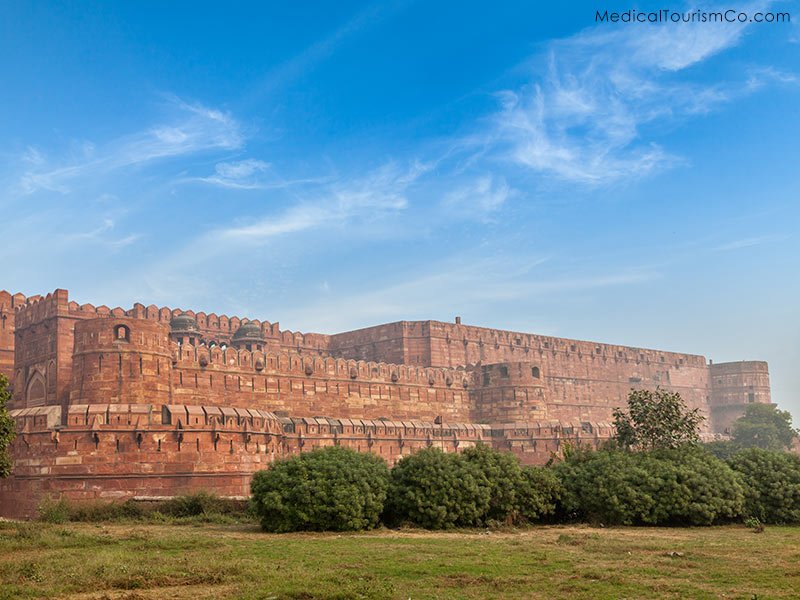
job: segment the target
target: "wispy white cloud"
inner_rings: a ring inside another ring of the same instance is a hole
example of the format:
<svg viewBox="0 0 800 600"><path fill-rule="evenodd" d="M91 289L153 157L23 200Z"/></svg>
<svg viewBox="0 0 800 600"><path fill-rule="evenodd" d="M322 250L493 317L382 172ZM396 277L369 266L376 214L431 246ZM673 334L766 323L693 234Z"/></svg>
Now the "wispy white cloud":
<svg viewBox="0 0 800 600"><path fill-rule="evenodd" d="M72 188L85 186L88 179L97 179L127 167L135 167L162 159L168 159L213 150L237 150L244 144L244 137L240 124L228 113L198 104L189 103L172 96L168 101L173 117L169 120L136 133L120 137L98 147L88 141L82 144L82 152L77 156L73 153L62 159L49 159L37 148L29 148L22 157L24 171L18 181L17 190L24 194L31 194L41 190L68 194Z"/></svg>
<svg viewBox="0 0 800 600"><path fill-rule="evenodd" d="M748 237L731 241L717 246L713 248L713 251L718 252L725 252L748 248L764 244L778 242L787 239L787 236L783 235L766 235L762 236Z"/></svg>
<svg viewBox="0 0 800 600"><path fill-rule="evenodd" d="M644 176L679 163L681 159L646 137L645 127L652 124L669 125L688 117L709 112L738 94L749 92L770 74L766 72L752 75L748 82L693 83L683 74L679 80L672 75L684 71L739 43L748 24L672 23L661 26L626 27L607 30L595 27L570 38L551 42L544 53L528 66L535 76L522 88L498 93L501 106L483 140L485 144L498 148L514 164L558 180L587 185L601 185Z"/></svg>
<svg viewBox="0 0 800 600"><path fill-rule="evenodd" d="M304 199L282 212L261 217L214 232L212 236L222 241L263 242L276 236L314 229L323 226L339 226L357 219L371 221L403 210L408 207L407 190L423 174L429 170L430 166L420 163L414 163L406 168L401 168L395 163L389 163L361 178L335 182L315 190L312 197Z"/></svg>
<svg viewBox="0 0 800 600"><path fill-rule="evenodd" d="M490 218L492 214L503 208L506 202L515 192L508 184L504 177L485 175L474 179L463 185L459 186L446 194L443 200L443 206L449 210L456 216L460 214L473 215L483 219Z"/></svg>
<svg viewBox="0 0 800 600"><path fill-rule="evenodd" d="M85 243L98 244L114 250L123 248L131 245L143 237L141 234L135 233L124 235L119 234L115 230L117 224L114 219L107 217L102 219L101 223L96 227L90 230L86 231L65 234L61 236L66 244Z"/></svg>
<svg viewBox="0 0 800 600"><path fill-rule="evenodd" d="M217 163L213 174L203 177L186 177L176 180L176 183L197 183L211 185L234 190L273 190L330 183L333 178L329 176L289 179L285 178L275 171L269 163L256 159L247 159L239 161L230 161Z"/></svg>
<svg viewBox="0 0 800 600"><path fill-rule="evenodd" d="M215 173L207 177L201 177L187 180L211 184L234 189L263 189L264 185L260 180L260 176L269 169L270 165L263 161L255 159L247 159L242 161L222 162L215 164Z"/></svg>

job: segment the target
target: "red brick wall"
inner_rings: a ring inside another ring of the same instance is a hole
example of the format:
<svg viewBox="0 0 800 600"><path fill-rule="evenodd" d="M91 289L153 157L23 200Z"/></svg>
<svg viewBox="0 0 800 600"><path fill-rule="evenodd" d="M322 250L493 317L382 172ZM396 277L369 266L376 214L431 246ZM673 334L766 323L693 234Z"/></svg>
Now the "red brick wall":
<svg viewBox="0 0 800 600"><path fill-rule="evenodd" d="M462 371L447 369L431 369L283 353L278 354L219 349L197 348L185 345L179 349L175 347L177 359L172 376L172 402L184 404L214 404L285 412L299 416L333 415L339 417L378 418L383 417L392 419L409 418L432 419L440 415L449 420L470 421L471 407L469 393L470 375Z"/></svg>
<svg viewBox="0 0 800 600"><path fill-rule="evenodd" d="M543 463L562 448L565 442L594 446L610 433L599 424L590 431L567 429L555 423L520 423L493 429L485 425L422 421L386 421L316 418L280 418L270 413L254 410L172 405L161 411L151 405L72 405L62 428L53 428L61 419L59 407L14 410L19 433L11 448L15 463L13 476L0 482L0 516L32 517L43 499L63 497L71 501L120 500L137 497L167 497L203 490L225 496L248 496L251 474L268 466L273 460L321 447L338 445L375 453L391 464L419 449L434 446L449 452L461 451L481 441L516 454L526 463Z"/></svg>

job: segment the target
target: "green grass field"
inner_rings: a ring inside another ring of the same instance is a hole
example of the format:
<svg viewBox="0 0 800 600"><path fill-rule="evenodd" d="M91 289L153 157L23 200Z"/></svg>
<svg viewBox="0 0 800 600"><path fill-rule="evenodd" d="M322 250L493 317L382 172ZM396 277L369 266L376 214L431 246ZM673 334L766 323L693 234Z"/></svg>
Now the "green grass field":
<svg viewBox="0 0 800 600"><path fill-rule="evenodd" d="M87 524L81 523L57 524L0 522L0 598L37 598L41 597L150 599L257 598L265 599L412 598L800 598L800 527L770 527L759 535L742 526L703 528L592 528L585 526L538 527L516 531L440 533L383 530L364 534L262 534L255 525L185 525L141 523Z"/></svg>

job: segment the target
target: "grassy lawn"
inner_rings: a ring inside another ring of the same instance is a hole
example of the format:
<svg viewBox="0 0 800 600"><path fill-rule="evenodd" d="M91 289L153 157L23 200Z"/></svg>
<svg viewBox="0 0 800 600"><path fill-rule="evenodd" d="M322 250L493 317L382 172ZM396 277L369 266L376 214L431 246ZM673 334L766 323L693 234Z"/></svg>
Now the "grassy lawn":
<svg viewBox="0 0 800 600"><path fill-rule="evenodd" d="M380 531L363 534L263 534L253 525L85 524L4 523L0 523L0 598L66 597L71 598L192 598L330 599L341 598L720 598L797 598L800 593L800 527L770 527L758 535L742 526L706 528L592 528L584 526L539 527L511 532L430 533L419 531Z"/></svg>

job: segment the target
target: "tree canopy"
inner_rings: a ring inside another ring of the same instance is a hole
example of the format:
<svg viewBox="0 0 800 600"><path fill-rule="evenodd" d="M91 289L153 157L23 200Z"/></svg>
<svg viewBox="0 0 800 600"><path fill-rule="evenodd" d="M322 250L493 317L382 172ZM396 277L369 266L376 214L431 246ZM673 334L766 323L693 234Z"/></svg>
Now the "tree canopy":
<svg viewBox="0 0 800 600"><path fill-rule="evenodd" d="M624 411L618 408L614 409L615 440L622 447L627 449L648 450L676 448L688 443L695 443L699 441L699 425L704 419L697 409L688 410L679 393L658 388L654 390L631 390L627 399L628 409Z"/></svg>
<svg viewBox="0 0 800 600"><path fill-rule="evenodd" d="M733 424L732 441L737 448L760 448L770 450L784 450L789 449L797 433L792 427L791 414L787 411L778 410L776 406L771 404L752 404L747 406L746 413Z"/></svg>
<svg viewBox="0 0 800 600"><path fill-rule="evenodd" d="M0 478L8 477L11 473L12 469L12 462L9 449L11 443L16 435L15 421L9 416L7 408L9 402L11 398L8 379L5 375L0 374Z"/></svg>

